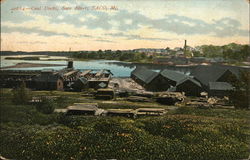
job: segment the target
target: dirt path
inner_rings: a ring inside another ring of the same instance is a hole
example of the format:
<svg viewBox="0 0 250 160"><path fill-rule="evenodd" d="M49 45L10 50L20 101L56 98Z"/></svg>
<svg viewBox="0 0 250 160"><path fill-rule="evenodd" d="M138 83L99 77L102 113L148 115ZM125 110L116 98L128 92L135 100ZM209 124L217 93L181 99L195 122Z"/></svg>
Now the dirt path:
<svg viewBox="0 0 250 160"><path fill-rule="evenodd" d="M113 86L115 85L113 84L118 84L120 90L129 90L127 91L134 90L144 90L142 86L141 86L135 82L130 78L112 78L110 82L110 85Z"/></svg>

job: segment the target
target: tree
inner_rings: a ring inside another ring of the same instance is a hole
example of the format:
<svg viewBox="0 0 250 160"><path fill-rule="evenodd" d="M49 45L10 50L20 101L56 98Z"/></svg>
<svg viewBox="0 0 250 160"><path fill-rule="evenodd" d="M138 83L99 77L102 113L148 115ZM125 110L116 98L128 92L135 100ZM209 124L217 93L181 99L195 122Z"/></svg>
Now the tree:
<svg viewBox="0 0 250 160"><path fill-rule="evenodd" d="M231 94L229 97L230 101L233 103L236 108L248 108L249 110L250 106L249 102L250 100L250 72L248 71L242 71L240 74L239 79L233 78L232 76L231 83L235 89Z"/></svg>
<svg viewBox="0 0 250 160"><path fill-rule="evenodd" d="M193 51L193 53L194 57L198 57L202 56L200 52L201 51Z"/></svg>
<svg viewBox="0 0 250 160"><path fill-rule="evenodd" d="M18 104L27 104L31 98L30 90L26 88L25 82L24 83L23 81L19 87L12 90L13 97L12 98L13 103Z"/></svg>
<svg viewBox="0 0 250 160"><path fill-rule="evenodd" d="M40 112L45 113L43 114L48 114L53 113L56 105L55 101L53 99L45 97L41 97L41 102L36 105L36 109Z"/></svg>
<svg viewBox="0 0 250 160"><path fill-rule="evenodd" d="M210 45L202 45L201 48L202 52L203 52L205 57L213 58L214 57L221 57L223 53L221 52L223 52L222 47L218 46Z"/></svg>

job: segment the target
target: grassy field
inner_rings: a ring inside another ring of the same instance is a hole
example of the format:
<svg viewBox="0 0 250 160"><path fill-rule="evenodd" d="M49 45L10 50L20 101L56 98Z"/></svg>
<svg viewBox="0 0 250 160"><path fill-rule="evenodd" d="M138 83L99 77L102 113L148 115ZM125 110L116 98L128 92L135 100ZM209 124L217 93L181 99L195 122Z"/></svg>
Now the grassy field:
<svg viewBox="0 0 250 160"><path fill-rule="evenodd" d="M145 117L134 119L119 117L79 116L67 116L60 113L44 114L37 111L35 106L13 104L10 90L5 89L1 91L0 122L0 154L5 157L15 159L28 159L32 160L37 159L55 160L68 159L120 159L129 160L137 159L188 160L209 160L214 159L235 160L248 158L249 154L250 131L249 120L250 110L224 109L202 109L185 107L185 106L173 108L173 106L166 106L151 102L149 103L129 102L124 99L118 99L115 101L102 101L87 97L81 96L81 93L52 91L54 92L42 91L33 91L31 95L38 96L43 95L62 96L60 108L70 105L77 101L78 103L91 102L98 103L101 108L111 108L122 107L126 108L147 107L164 107L171 110L166 115L157 117Z"/></svg>

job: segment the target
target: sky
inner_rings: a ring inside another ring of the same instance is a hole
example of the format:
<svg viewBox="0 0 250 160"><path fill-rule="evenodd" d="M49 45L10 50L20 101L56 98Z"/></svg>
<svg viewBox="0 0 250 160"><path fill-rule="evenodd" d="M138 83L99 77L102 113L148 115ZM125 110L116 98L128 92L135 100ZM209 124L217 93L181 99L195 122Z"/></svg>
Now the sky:
<svg viewBox="0 0 250 160"><path fill-rule="evenodd" d="M143 0L60 0L5 0L1 2L1 51L71 51L108 49L115 50L124 50L142 48L166 48L183 47L185 38L188 45L193 47L205 44L220 45L224 45L230 43L249 44L249 4L248 0Z"/></svg>

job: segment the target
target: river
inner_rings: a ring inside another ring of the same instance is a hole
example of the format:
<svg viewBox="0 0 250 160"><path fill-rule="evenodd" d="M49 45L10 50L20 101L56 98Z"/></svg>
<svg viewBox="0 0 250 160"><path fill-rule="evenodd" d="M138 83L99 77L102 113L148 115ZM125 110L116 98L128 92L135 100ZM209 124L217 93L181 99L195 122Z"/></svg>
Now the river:
<svg viewBox="0 0 250 160"><path fill-rule="evenodd" d="M74 63L73 64L75 69L83 70L90 69L97 70L102 69L106 69L111 70L112 74L113 72L114 77L129 77L131 72L131 71L135 69L135 66L130 66L128 62L121 62L113 60L92 60L90 61L74 61ZM10 56L1 56L1 67L3 67L15 65L15 64L24 62L29 63L33 63L52 64L63 64L67 65L67 61L61 60L63 61L55 61L27 60L6 60L5 58ZM59 70L64 68L66 66L51 66L49 67L39 67L19 68L12 68L7 70L35 70L50 69Z"/></svg>
<svg viewBox="0 0 250 160"><path fill-rule="evenodd" d="M129 77L132 71L137 67L143 67L154 70L155 71L159 71L164 69L168 69L178 71L186 74L190 74L191 70L195 67L193 66L170 66L166 65L148 64L133 63L117 61L115 60L97 60L83 61L79 61L75 60L73 65L75 69L84 70L91 69L95 70L106 69L110 70L113 74L114 77ZM28 63L32 63L53 64L62 64L67 65L67 61L64 60L60 61L30 60L8 60L4 59L8 56L1 56L1 67L11 66L16 64L24 62ZM66 66L52 66L48 67L39 67L19 68L11 68L11 70L35 70L50 69L59 70L64 68Z"/></svg>

